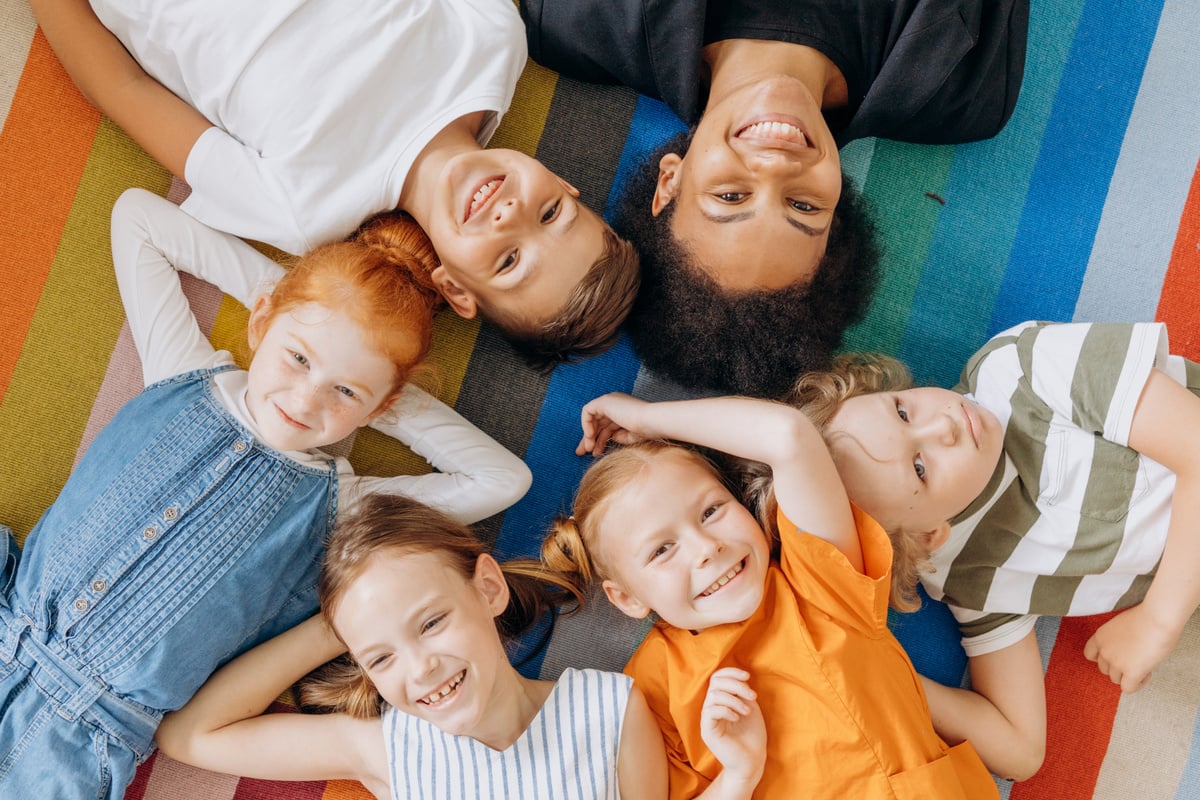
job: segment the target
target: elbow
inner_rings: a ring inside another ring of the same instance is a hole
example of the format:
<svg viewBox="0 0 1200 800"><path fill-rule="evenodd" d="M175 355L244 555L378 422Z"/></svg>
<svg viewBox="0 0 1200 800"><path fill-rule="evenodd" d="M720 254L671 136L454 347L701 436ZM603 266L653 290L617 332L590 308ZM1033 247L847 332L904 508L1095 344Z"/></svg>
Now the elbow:
<svg viewBox="0 0 1200 800"><path fill-rule="evenodd" d="M993 770L999 777L1018 782L1030 779L1039 771L1044 762L1045 754L1045 739L1037 742L1029 741L1022 742L1005 755L1004 764L998 769Z"/></svg>

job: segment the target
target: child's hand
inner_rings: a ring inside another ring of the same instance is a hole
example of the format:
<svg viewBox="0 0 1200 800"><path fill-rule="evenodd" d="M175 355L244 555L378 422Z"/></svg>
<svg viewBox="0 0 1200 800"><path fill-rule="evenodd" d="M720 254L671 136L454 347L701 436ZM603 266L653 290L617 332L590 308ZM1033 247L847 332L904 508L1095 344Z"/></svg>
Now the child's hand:
<svg viewBox="0 0 1200 800"><path fill-rule="evenodd" d="M1180 632L1156 619L1142 604L1125 610L1101 626L1085 645L1084 654L1087 659L1096 662L1098 668L1126 693L1136 692L1147 683L1153 670L1170 654L1177 644Z"/></svg>
<svg viewBox="0 0 1200 800"><path fill-rule="evenodd" d="M714 672L710 679L702 710L701 723L701 738L723 766L723 781L743 782L752 790L762 776L765 760L766 734L764 719L756 700L757 694L748 686L749 672L735 668L723 668Z"/></svg>
<svg viewBox="0 0 1200 800"><path fill-rule="evenodd" d="M631 444L646 438L645 431L639 430L637 419L648 403L623 393L610 393L594 399L584 406L581 413L582 438L576 449L576 455L584 455L590 452L594 456L601 456L610 440L623 444Z"/></svg>

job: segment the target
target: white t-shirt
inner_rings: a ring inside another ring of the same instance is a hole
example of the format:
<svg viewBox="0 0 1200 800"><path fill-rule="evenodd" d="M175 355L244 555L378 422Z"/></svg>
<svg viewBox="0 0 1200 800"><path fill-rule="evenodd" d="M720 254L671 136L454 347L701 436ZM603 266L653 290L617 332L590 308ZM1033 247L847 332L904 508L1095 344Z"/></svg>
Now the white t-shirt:
<svg viewBox="0 0 1200 800"><path fill-rule="evenodd" d="M215 350L200 328L179 282L179 272L187 272L213 284L248 307L284 273L280 266L235 237L212 230L181 212L177 206L144 190L130 189L121 196L113 209L112 228L113 257L118 284L147 385L184 372L234 363L229 353ZM321 467L335 459L339 475L339 517L353 510L358 499L368 492L401 494L433 506L468 524L502 511L522 497L531 483L531 472L522 461L446 405L421 390L409 385L396 405L370 425L404 443L438 470L429 474L388 477L356 476L346 458L333 459L321 451L285 451L285 455L300 463ZM260 432L245 403L248 372L234 368L212 378L217 400L254 436Z"/></svg>
<svg viewBox="0 0 1200 800"><path fill-rule="evenodd" d="M148 73L201 112L216 126L202 134L188 155L184 173L193 191L182 208L214 228L269 243L296 255L351 233L366 215L395 207L412 162L432 137L459 116L479 111L489 112L478 138L485 145L509 104L526 59L525 31L512 0L370 0L348 3L337 0L173 0L167 3L144 0L91 0L97 14Z"/></svg>

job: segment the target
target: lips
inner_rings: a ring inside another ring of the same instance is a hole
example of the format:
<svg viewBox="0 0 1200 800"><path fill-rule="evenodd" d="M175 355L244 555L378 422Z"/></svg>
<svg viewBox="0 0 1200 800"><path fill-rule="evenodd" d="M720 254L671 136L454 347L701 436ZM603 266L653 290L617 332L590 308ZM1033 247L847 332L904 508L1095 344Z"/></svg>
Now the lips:
<svg viewBox="0 0 1200 800"><path fill-rule="evenodd" d="M698 595L703 598L709 597L721 590L732 580L743 571L746 565L745 558L736 564Z"/></svg>
<svg viewBox="0 0 1200 800"><path fill-rule="evenodd" d="M466 670L464 669L431 693L417 700L417 704L432 708L438 707L447 702L448 698L453 698L466 678Z"/></svg>
<svg viewBox="0 0 1200 800"><path fill-rule="evenodd" d="M739 139L765 142L782 143L804 147L811 146L809 139L803 128L792 122L776 120L761 120L749 124L739 129L735 135Z"/></svg>
<svg viewBox="0 0 1200 800"><path fill-rule="evenodd" d="M505 179L504 176L492 176L481 182L468 199L462 221L466 222L487 206L496 196Z"/></svg>
<svg viewBox="0 0 1200 800"><path fill-rule="evenodd" d="M970 407L969 403L963 402L962 407L965 420L965 426L971 437L977 450L980 445L980 421L974 409Z"/></svg>
<svg viewBox="0 0 1200 800"><path fill-rule="evenodd" d="M289 426L303 430L308 430L309 426L291 417L281 408L277 405L274 405L275 409L279 415Z"/></svg>

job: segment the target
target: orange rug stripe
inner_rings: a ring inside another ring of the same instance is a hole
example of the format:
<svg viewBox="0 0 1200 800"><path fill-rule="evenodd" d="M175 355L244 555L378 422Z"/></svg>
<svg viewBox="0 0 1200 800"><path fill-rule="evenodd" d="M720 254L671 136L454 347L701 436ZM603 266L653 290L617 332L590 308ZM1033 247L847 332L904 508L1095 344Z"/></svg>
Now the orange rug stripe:
<svg viewBox="0 0 1200 800"><path fill-rule="evenodd" d="M1062 619L1045 678L1047 701L1048 746L1044 766L1032 779L1014 785L1008 800L1090 800L1093 796L1101 767L1108 750L1114 720L1121 694L1119 688L1100 673L1093 663L1083 657L1084 645L1099 626L1114 615L1103 615Z"/></svg>
<svg viewBox="0 0 1200 800"><path fill-rule="evenodd" d="M1200 297L1200 163L1194 173L1182 214L1170 262L1163 284L1156 319L1167 323L1170 337L1171 351L1200 362L1200 315L1197 311L1196 297Z"/></svg>
<svg viewBox="0 0 1200 800"><path fill-rule="evenodd" d="M0 294L0 340L7 344L0 352L0 402L6 395L16 363L50 268L99 125L100 115L73 86L39 29L36 33L5 125L0 137L0 220L0 252L7 261L2 270L6 287ZM23 187L39 186L37 203L30 203Z"/></svg>

